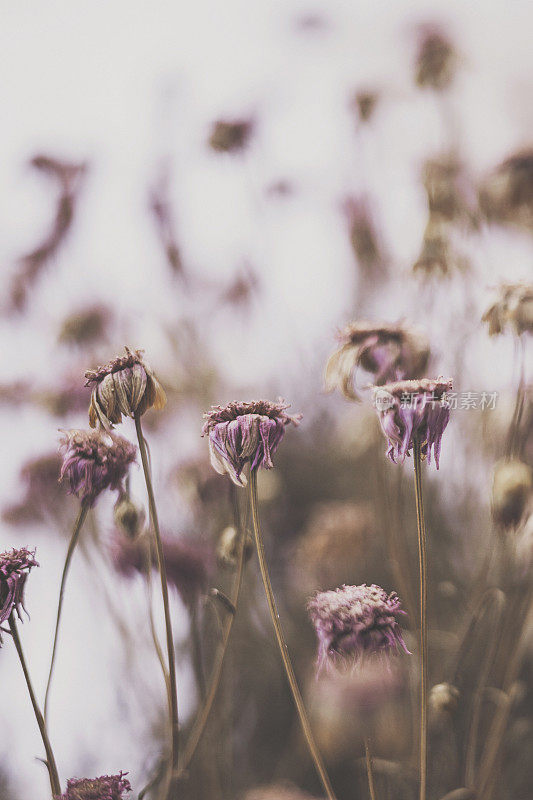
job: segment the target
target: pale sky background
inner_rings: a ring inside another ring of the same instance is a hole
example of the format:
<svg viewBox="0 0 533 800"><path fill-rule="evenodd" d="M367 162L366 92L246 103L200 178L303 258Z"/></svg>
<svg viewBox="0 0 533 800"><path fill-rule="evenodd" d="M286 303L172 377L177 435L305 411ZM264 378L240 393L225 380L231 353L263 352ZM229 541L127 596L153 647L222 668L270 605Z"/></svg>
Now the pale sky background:
<svg viewBox="0 0 533 800"><path fill-rule="evenodd" d="M264 293L246 324L226 312L206 322L206 335L230 382L259 395L271 389L293 397L302 372L320 389L316 358L330 351L333 331L348 318L354 300L354 266L341 210L342 198L366 185L382 216L388 249L392 252L398 281L380 302L379 313L394 318L424 316L419 296L406 276L418 252L425 221L425 199L418 177L422 161L445 145L437 107L430 96L414 88L411 75L417 22L444 22L461 53L461 69L451 100L460 121L463 153L474 176L482 175L516 148L530 144L533 121L532 5L525 0L438 0L430 3L411 0L270 0L133 1L0 1L0 149L0 257L6 282L17 256L35 244L49 225L49 184L26 165L36 151L91 162L74 230L31 299L32 323L0 321L2 380L27 375L51 376L63 364L53 342L61 318L74 307L98 298L112 303L129 324L137 346L145 347L155 368L164 359L158 324L183 312L179 292L161 293L167 271L147 208L147 193L164 159L172 166L172 194L179 240L187 268L198 275L228 279L247 261L257 269ZM98 626L110 627L86 601L91 573L82 563L75 575L86 594L72 592L65 616L63 644L77 623L87 632L84 641L65 649L57 677L59 709L51 731L63 776L129 770L134 784L145 762L134 728L144 729L135 709L120 708L109 682L110 663L121 674L118 654L94 652ZM9 641L0 652L2 697L0 747L24 796L45 797L46 773L33 758L41 747ZM33 620L21 630L38 687L43 685L64 541L40 537L40 560L55 567L32 572L28 597ZM479 238L473 256L482 312L486 288L502 278L531 277L531 243L526 236L489 233ZM3 426L3 497L16 486L18 467L28 456L54 445L58 434L49 419L24 410L0 415ZM472 388L504 390L513 378L510 343L473 338ZM250 116L257 117L256 134L244 158L220 157L204 145L214 119ZM373 124L373 135L358 143L349 102L354 90L367 86L380 88L383 96ZM456 312L439 304L437 294L434 331L446 373L445 341L439 340L439 325ZM272 198L264 189L283 178L295 186L291 196ZM144 611L141 585L128 599L133 619ZM192 708L189 672L183 665L184 712ZM177 609L178 626L186 636L184 611ZM301 20L312 17L320 23L303 30ZM1 531L0 542L9 547L10 530Z"/></svg>

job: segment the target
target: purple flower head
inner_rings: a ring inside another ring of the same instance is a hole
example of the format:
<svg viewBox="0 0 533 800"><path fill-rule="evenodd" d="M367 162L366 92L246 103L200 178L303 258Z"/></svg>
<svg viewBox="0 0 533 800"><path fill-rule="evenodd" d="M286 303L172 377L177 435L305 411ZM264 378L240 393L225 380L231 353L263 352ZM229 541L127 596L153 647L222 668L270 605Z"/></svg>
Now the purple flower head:
<svg viewBox="0 0 533 800"><path fill-rule="evenodd" d="M435 463L438 470L442 436L450 418L450 406L445 393L452 389L452 381L440 377L436 379L406 380L385 385L374 390L374 403L378 412L381 426L389 444L387 454L394 463L403 463L413 447L415 437L420 441L422 456L427 457L430 464L432 449L434 454Z"/></svg>
<svg viewBox="0 0 533 800"><path fill-rule="evenodd" d="M67 782L67 787L66 791L63 795L56 797L56 800L122 800L124 793L131 791L131 786L128 780L124 776L128 774L121 771L118 775L108 776L103 776L92 779L72 779Z"/></svg>
<svg viewBox="0 0 533 800"><path fill-rule="evenodd" d="M0 553L0 624L6 622L14 610L21 619L21 608L25 610L24 601L24 590L27 576L31 569L38 565L34 557L36 551L31 551L26 548L18 550L14 549Z"/></svg>
<svg viewBox="0 0 533 800"><path fill-rule="evenodd" d="M358 366L374 375L374 384L379 385L399 379L420 377L426 369L430 353L429 346L424 336L406 323L382 324L363 321L349 324L338 336L340 346L332 355L327 363L325 376L326 390L331 392L337 387L347 399L359 401L360 398L354 386Z"/></svg>
<svg viewBox="0 0 533 800"><path fill-rule="evenodd" d="M251 402L231 402L225 407L213 406L211 411L204 413L205 422L202 435L209 435L209 446L212 466L220 474L228 473L232 481L239 486L245 486L247 482L246 477L242 474L245 464L249 462L252 471L261 467L269 469L273 467L271 459L283 437L287 425L292 423L298 426L301 414L290 416L284 412L289 406L280 401L276 403L265 400Z"/></svg>
<svg viewBox="0 0 533 800"><path fill-rule="evenodd" d="M358 586L350 586L344 585L337 589L318 593L308 602L308 610L318 638L318 661L319 671L326 664L340 661L356 664L367 656L383 655L393 650L401 648L408 653L397 618L402 612L400 599L394 592L389 595L379 586L362 584Z"/></svg>
<svg viewBox="0 0 533 800"><path fill-rule="evenodd" d="M60 475L60 480L67 476L70 486L70 493L78 496L80 500L92 506L101 492L108 488L114 490L123 491L123 481L131 464L135 462L137 448L123 437L100 430L73 430L64 432L59 449L63 459Z"/></svg>
<svg viewBox="0 0 533 800"><path fill-rule="evenodd" d="M139 350L133 351L125 346L125 355L114 359L107 364L86 372L86 386L93 386L89 410L90 425L94 428L99 423L107 430L111 430L114 425L122 422L122 415L131 417L143 415L149 408L162 409L166 403L166 395L161 385L150 368L143 359L143 351Z"/></svg>

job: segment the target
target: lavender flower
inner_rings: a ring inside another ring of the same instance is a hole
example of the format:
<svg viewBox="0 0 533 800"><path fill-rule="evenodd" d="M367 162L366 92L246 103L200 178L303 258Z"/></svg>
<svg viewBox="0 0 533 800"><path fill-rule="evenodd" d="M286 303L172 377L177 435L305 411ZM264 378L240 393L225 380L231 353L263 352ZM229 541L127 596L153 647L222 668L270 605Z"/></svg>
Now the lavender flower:
<svg viewBox="0 0 533 800"><path fill-rule="evenodd" d="M430 464L432 449L434 454L435 463L438 470L442 436L450 418L450 407L446 397L446 392L452 389L452 382L439 377L438 379L407 380L385 385L374 390L376 408L378 412L381 426L389 444L387 454L394 463L403 463L413 447L415 437L421 442L421 455L427 457Z"/></svg>
<svg viewBox="0 0 533 800"><path fill-rule="evenodd" d="M14 610L21 619L21 608L25 610L24 601L24 590L27 576L31 569L38 565L34 557L36 551L31 551L26 548L18 550L14 549L0 553L0 624L6 622ZM2 639L0 633L0 644Z"/></svg>
<svg viewBox="0 0 533 800"><path fill-rule="evenodd" d="M101 492L109 488L123 492L123 481L130 465L136 460L136 447L121 436L106 433L100 430L95 431L75 430L64 432L59 449L63 459L60 475L60 481L67 475L70 485L70 493L75 494L85 503L92 507Z"/></svg>
<svg viewBox="0 0 533 800"><path fill-rule="evenodd" d="M340 346L328 360L325 376L326 390L331 391L338 388L347 399L359 401L360 397L354 388L357 369L360 365L366 371L374 374L374 382L378 385L394 380L420 377L426 369L429 357L429 346L424 336L414 328L403 323L391 324L387 325L364 321L350 323L338 336Z"/></svg>
<svg viewBox="0 0 533 800"><path fill-rule="evenodd" d="M95 428L99 422L107 431L122 421L122 415L131 417L143 415L149 408L162 409L166 403L165 392L149 366L143 360L141 350L132 351L125 346L125 355L114 359L107 364L86 372L86 386L92 386L92 392L89 413L90 426Z"/></svg>
<svg viewBox="0 0 533 800"><path fill-rule="evenodd" d="M103 776L93 779L72 779L67 782L67 789L64 794L56 798L56 800L122 800L124 793L131 791L131 786L128 780L124 776L128 774L121 771L118 775L108 776Z"/></svg>
<svg viewBox="0 0 533 800"><path fill-rule="evenodd" d="M283 437L287 425L291 423L298 425L301 415L290 416L284 412L288 406L281 401L275 403L265 400L250 402L231 402L225 407L213 406L211 411L204 414L206 421L201 435L208 435L212 467L220 474L228 473L232 481L239 486L245 486L247 482L246 477L242 474L245 464L249 462L252 471L261 467L269 469L273 467L271 459Z"/></svg>
<svg viewBox="0 0 533 800"><path fill-rule="evenodd" d="M533 334L533 284L518 283L514 284L503 284L498 287L495 299L482 317L482 321L488 323L490 336L502 334L510 326L517 336L527 333Z"/></svg>
<svg viewBox="0 0 533 800"><path fill-rule="evenodd" d="M372 655L383 655L389 651L401 648L408 653L397 618L403 612L399 598L394 592L389 595L379 586L362 584L358 586L350 586L344 585L337 589L316 594L308 603L308 610L318 638L318 664L320 670L326 663L335 663L339 660L355 664L365 657Z"/></svg>

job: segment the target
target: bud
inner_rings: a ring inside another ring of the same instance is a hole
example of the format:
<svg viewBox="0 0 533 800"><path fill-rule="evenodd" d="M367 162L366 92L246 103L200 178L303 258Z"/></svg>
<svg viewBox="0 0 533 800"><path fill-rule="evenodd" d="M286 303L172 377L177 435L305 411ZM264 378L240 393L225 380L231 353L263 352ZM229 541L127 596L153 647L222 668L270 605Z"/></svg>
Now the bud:
<svg viewBox="0 0 533 800"><path fill-rule="evenodd" d="M129 539L134 540L142 531L145 519L145 513L143 508L139 505L133 502L127 494L122 494L117 501L114 507L114 519L118 528L124 532Z"/></svg>
<svg viewBox="0 0 533 800"><path fill-rule="evenodd" d="M232 568L236 567L238 562L240 544L239 541L240 537L239 532L234 526L228 526L222 532L219 539L216 552L218 562L222 567ZM246 535L244 558L247 560L250 556L253 548L251 539L248 533Z"/></svg>
<svg viewBox="0 0 533 800"><path fill-rule="evenodd" d="M442 683L433 686L429 692L428 703L430 710L435 714L440 715L448 713L453 714L457 708L459 699L459 692L456 687L448 683Z"/></svg>
<svg viewBox="0 0 533 800"><path fill-rule="evenodd" d="M492 511L494 518L500 525L509 526L518 524L522 517L533 486L532 473L529 465L517 460L497 462L494 471L492 494Z"/></svg>

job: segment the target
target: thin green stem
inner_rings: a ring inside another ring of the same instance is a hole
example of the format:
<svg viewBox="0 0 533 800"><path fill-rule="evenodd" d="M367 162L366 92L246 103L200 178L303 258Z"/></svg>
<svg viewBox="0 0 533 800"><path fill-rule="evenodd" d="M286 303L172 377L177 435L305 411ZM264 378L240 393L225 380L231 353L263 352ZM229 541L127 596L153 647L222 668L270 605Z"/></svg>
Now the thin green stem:
<svg viewBox="0 0 533 800"><path fill-rule="evenodd" d="M374 782L373 765L373 761L371 752L369 739L366 736L364 740L365 752L365 757L367 774L369 789L371 800L376 800L376 795Z"/></svg>
<svg viewBox="0 0 533 800"><path fill-rule="evenodd" d="M61 788L55 759L48 735L44 719L37 702L29 674L22 648L13 612L9 618L9 626L15 646L22 668L36 719L40 732L46 755L46 765L48 770L50 782L52 797L59 797L61 793Z"/></svg>
<svg viewBox="0 0 533 800"><path fill-rule="evenodd" d="M169 798L173 789L178 771L179 743L179 727L177 689L174 644L171 621L167 577L154 493L152 483L146 443L143 435L140 416L136 414L134 419L148 497L150 515L155 541L159 574L160 574L165 623L168 662L169 688L169 709L171 732L171 750L170 769L168 779L168 787L164 796Z"/></svg>
<svg viewBox="0 0 533 800"><path fill-rule="evenodd" d="M420 783L419 800L426 800L427 768L427 704L428 694L427 677L428 653L427 602L427 566L426 535L422 491L421 462L421 442L415 438L414 445L414 464L416 505L419 559L420 585L420 732L419 761Z"/></svg>
<svg viewBox="0 0 533 800"><path fill-rule="evenodd" d="M52 653L44 701L44 719L48 720L48 711L49 699L54 669L58 643L60 623L61 620L66 582L73 555L78 543L81 531L89 510L89 506L86 502L82 502L76 519L74 525L69 544L63 568L61 580L53 645Z"/></svg>
<svg viewBox="0 0 533 800"><path fill-rule="evenodd" d="M253 525L256 545L261 573L269 609L286 674L306 741L314 764L323 786L329 800L337 800L324 765L310 725L289 654L276 603L269 575L263 540L258 516L257 491L257 470L251 470L249 485Z"/></svg>

